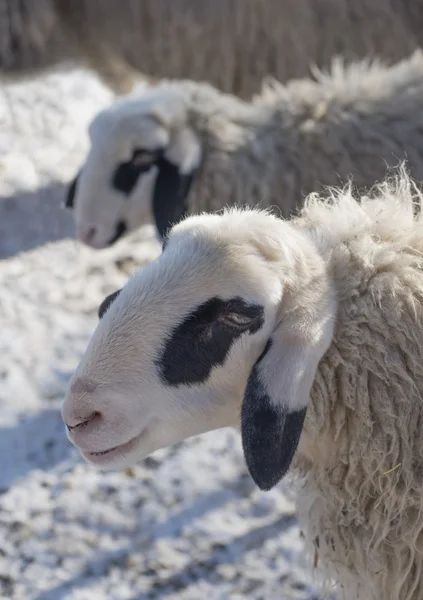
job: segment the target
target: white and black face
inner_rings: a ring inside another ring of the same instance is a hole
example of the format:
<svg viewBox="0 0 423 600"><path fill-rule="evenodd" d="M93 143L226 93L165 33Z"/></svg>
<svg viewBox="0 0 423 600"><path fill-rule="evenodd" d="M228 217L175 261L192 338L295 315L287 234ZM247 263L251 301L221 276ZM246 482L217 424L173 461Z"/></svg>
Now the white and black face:
<svg viewBox="0 0 423 600"><path fill-rule="evenodd" d="M153 220L159 235L162 239L171 225L179 221L187 212L187 199L195 173L200 161L200 146L194 134L181 123L178 128L166 126L158 122L150 113L158 99L151 93L139 98L121 101L95 118L89 129L91 148L85 164L69 186L65 206L73 211L78 240L94 248L103 248L113 244L124 235Z"/></svg>
<svg viewBox="0 0 423 600"><path fill-rule="evenodd" d="M251 474L262 489L268 489L277 483L289 466L301 432L310 387L317 365L315 358L316 346L303 348L297 335L287 331L287 336L279 340L280 319L279 310L284 287L277 259L263 256L246 232L258 219L246 213L225 217L206 215L187 219L172 230L160 257L133 276L122 290L106 298L99 310L100 322L71 381L62 412L69 438L80 450L87 461L104 468L120 468L134 463L156 450L201 433L226 426L242 426L244 451ZM320 360L323 345L319 337L317 354Z"/></svg>

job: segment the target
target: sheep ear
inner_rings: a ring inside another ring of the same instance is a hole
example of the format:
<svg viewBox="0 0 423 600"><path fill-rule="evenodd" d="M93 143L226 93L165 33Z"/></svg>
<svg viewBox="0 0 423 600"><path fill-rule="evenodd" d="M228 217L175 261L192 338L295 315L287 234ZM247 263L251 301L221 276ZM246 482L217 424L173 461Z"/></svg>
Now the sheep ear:
<svg viewBox="0 0 423 600"><path fill-rule="evenodd" d="M186 126L175 133L165 153L156 163L158 171L154 187L152 205L154 219L160 238L164 239L167 233L172 226L188 214L188 206L187 201L190 189L201 160L201 146L197 136Z"/></svg>
<svg viewBox="0 0 423 600"><path fill-rule="evenodd" d="M78 182L78 180L80 173L78 173L74 179L73 179L69 185L64 204L64 207L70 209L74 207L74 199L76 191L76 187Z"/></svg>
<svg viewBox="0 0 423 600"><path fill-rule="evenodd" d="M177 166L173 164L165 158L161 158L157 163L158 171L153 194L153 211L154 221L161 239L163 240L172 226L186 216L188 212L187 198L195 173L187 174L182 174Z"/></svg>
<svg viewBox="0 0 423 600"><path fill-rule="evenodd" d="M328 345L322 346L321 342L315 345L309 340L302 339L301 334L287 334L281 325L269 341L264 351L255 364L249 377L242 406L241 417L241 424L243 451L250 474L260 489L269 490L277 484L289 469L301 435L312 385L320 359Z"/></svg>

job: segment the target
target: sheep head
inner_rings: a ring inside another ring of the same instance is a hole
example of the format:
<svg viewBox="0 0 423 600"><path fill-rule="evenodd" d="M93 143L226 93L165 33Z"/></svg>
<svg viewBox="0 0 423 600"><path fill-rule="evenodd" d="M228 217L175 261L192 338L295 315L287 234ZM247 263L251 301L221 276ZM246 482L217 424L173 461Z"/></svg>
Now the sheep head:
<svg viewBox="0 0 423 600"><path fill-rule="evenodd" d="M121 237L153 219L160 237L163 238L171 225L179 221L187 212L186 202L195 173L201 161L201 146L197 137L187 123L186 99L178 88L164 86L120 100L96 116L89 128L91 147L85 163L69 186L64 206L73 211L78 239L96 249L112 245Z"/></svg>
<svg viewBox="0 0 423 600"><path fill-rule="evenodd" d="M261 489L271 489L289 468L300 437L311 387L318 364L332 338L335 303L326 265L307 235L295 227L264 212L232 209L221 215L204 215L187 218L171 229L162 256L132 276L123 289L106 298L99 310L100 322L70 383L62 414L71 440L81 451L87 461L104 468L117 468L132 464L156 450L197 434L226 426L241 427L244 454L250 473Z"/></svg>

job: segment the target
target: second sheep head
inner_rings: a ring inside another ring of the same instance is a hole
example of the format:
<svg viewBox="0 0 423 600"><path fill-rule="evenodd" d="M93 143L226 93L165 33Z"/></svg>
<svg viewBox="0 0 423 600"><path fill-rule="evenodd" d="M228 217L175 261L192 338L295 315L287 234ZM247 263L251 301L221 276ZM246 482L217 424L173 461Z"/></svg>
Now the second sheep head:
<svg viewBox="0 0 423 600"><path fill-rule="evenodd" d="M65 202L66 208L72 209L78 239L89 246L99 249L112 245L124 235L153 220L160 238L164 239L168 229L186 215L188 195L202 156L200 140L185 123L186 108L183 97L175 89L175 94L160 95L160 91L122 100L97 115L88 129L91 147L85 163L69 186Z"/></svg>

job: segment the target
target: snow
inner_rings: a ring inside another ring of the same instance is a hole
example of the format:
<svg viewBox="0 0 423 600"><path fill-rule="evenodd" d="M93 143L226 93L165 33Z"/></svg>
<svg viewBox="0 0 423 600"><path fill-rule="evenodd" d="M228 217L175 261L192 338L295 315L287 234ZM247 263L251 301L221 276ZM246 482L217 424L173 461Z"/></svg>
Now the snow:
<svg viewBox="0 0 423 600"><path fill-rule="evenodd" d="M67 441L59 411L67 383L96 324L96 310L104 296L123 285L132 271L155 257L159 249L153 228L148 226L108 250L96 251L82 246L74 238L71 215L61 207L67 185L82 162L87 148L86 126L95 113L113 100L110 93L90 72L76 70L46 75L33 80L3 86L0 92L0 593L3 600L118 600L171 599L187 600L288 599L317 600L320 596L304 554L292 496L287 483L266 494L255 488L246 470L239 439L236 433L224 430L193 438L182 444L156 453L135 467L122 472L102 473L83 463Z"/></svg>

